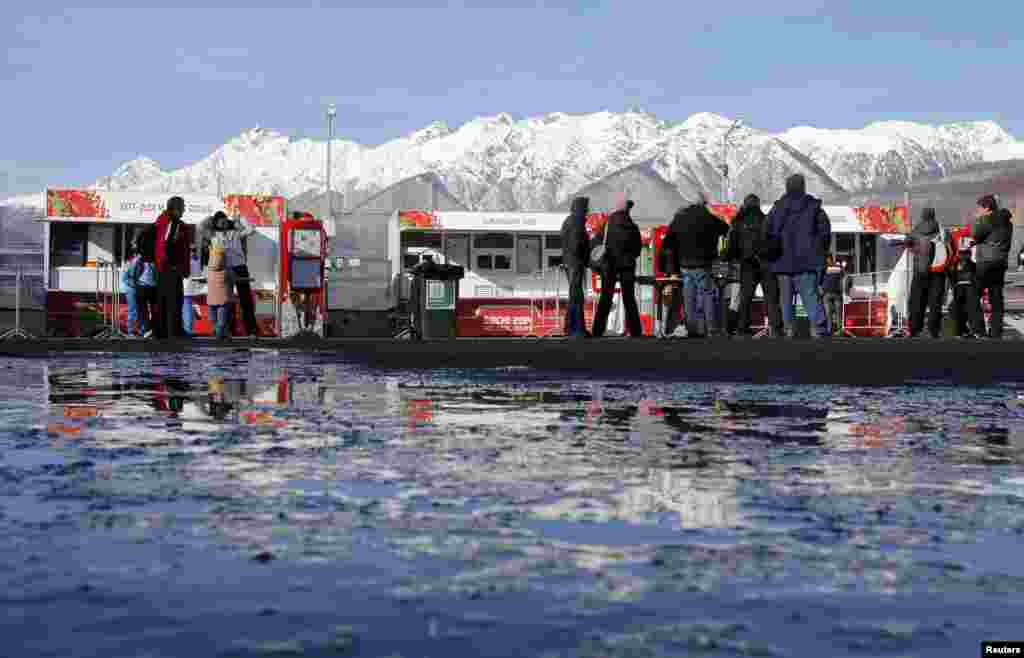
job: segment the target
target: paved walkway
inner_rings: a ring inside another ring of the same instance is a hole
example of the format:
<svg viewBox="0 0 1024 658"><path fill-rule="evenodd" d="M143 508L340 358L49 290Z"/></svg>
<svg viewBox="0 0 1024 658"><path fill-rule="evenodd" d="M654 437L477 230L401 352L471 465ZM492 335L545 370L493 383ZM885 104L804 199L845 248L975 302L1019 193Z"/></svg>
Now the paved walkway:
<svg viewBox="0 0 1024 658"><path fill-rule="evenodd" d="M177 341L60 339L0 342L0 358L53 356L73 352L162 353L200 350L274 349L334 353L340 359L379 368L399 369L528 367L570 378L589 375L616 376L631 380L644 379L772 383L887 385L922 380L978 385L1001 382L1024 384L1024 340L991 341L880 339L834 339L829 341L748 339L672 340L609 338L596 340L534 339L462 339L426 342L368 339L234 339L223 343L203 338Z"/></svg>

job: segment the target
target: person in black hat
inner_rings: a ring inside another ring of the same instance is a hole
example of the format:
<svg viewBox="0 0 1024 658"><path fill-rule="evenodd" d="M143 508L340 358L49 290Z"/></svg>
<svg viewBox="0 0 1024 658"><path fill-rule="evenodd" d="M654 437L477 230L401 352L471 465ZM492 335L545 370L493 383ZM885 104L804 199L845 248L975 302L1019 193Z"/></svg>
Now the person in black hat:
<svg viewBox="0 0 1024 658"><path fill-rule="evenodd" d="M972 229L972 236L976 243L977 291L979 297L987 291L991 308L990 324L987 334L988 338L1001 339L1003 331L1004 299L1005 276L1008 266L1009 254L1013 235L1012 214L1006 208L1000 208L994 196L988 194L978 199L976 209L976 221Z"/></svg>
<svg viewBox="0 0 1024 658"><path fill-rule="evenodd" d="M566 311L565 332L567 336L577 338L587 336L584 315L584 279L590 256L590 246L586 230L586 221L589 208L589 197L578 197L573 200L570 213L565 219L561 227L562 261L568 280L568 303Z"/></svg>
<svg viewBox="0 0 1024 658"><path fill-rule="evenodd" d="M944 271L931 271L934 253L933 240L941 233L934 208L927 207L922 210L921 221L915 226L908 237L908 241L914 251L915 263L911 286L909 307L910 333L911 337L919 337L925 325L925 313L927 308L927 330L931 337L938 338L941 332L942 308L947 288L947 279Z"/></svg>

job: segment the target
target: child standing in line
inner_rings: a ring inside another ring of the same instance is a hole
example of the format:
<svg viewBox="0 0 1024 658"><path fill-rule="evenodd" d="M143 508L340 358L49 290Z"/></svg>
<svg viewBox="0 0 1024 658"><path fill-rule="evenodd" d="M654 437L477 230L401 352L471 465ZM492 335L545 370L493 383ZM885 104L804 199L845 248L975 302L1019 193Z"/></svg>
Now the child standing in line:
<svg viewBox="0 0 1024 658"><path fill-rule="evenodd" d="M956 335L961 338L970 338L985 336L985 325L976 284L976 265L971 257L970 242L969 238L961 238L959 253L953 276L953 304L952 313L955 325Z"/></svg>
<svg viewBox="0 0 1024 658"><path fill-rule="evenodd" d="M128 335L148 337L152 336L152 306L155 301L156 279L156 271L153 263L147 260L141 251L136 251L129 259L125 268L121 273L120 284L125 293L128 306Z"/></svg>
<svg viewBox="0 0 1024 658"><path fill-rule="evenodd" d="M146 331L148 322L146 317L139 314L140 308L137 290L139 274L141 269L141 256L137 252L129 257L120 275L120 286L125 296L128 310L127 317L127 332L129 336L141 337Z"/></svg>
<svg viewBox="0 0 1024 658"><path fill-rule="evenodd" d="M191 253L189 277L184 281L184 291L182 311L182 317L184 330L187 335L194 335L193 329L196 310L194 303L194 297L198 296L201 292L201 285L197 279L201 278L202 274L202 269L197 250L194 246Z"/></svg>
<svg viewBox="0 0 1024 658"><path fill-rule="evenodd" d="M155 262L143 254L141 262L141 271L138 279L137 294L141 316L146 319L146 326L142 337L151 338L154 332L154 320L157 298L157 289L158 277Z"/></svg>
<svg viewBox="0 0 1024 658"><path fill-rule="evenodd" d="M834 258L830 254L826 256L825 267L822 273L819 291L822 298L828 320L830 334L839 336L842 332L841 320L843 299L842 284L843 272L842 265L835 262Z"/></svg>

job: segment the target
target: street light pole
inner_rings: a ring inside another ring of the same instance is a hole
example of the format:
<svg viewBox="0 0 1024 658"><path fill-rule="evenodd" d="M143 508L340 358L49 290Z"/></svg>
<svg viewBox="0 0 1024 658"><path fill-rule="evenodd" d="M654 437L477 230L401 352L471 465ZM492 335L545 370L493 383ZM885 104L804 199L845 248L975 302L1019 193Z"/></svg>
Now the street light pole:
<svg viewBox="0 0 1024 658"><path fill-rule="evenodd" d="M742 126L742 120L736 119L723 136L723 163L722 167L723 179L723 202L727 204L730 202L729 169L727 157L728 155L728 141L733 132Z"/></svg>
<svg viewBox="0 0 1024 658"><path fill-rule="evenodd" d="M331 159L331 154L332 144L334 137L334 123L336 115L336 109L333 104L328 107L327 113L329 133L327 145L327 164L326 179L328 203L328 221L333 223L333 203L331 183L331 170L332 166Z"/></svg>

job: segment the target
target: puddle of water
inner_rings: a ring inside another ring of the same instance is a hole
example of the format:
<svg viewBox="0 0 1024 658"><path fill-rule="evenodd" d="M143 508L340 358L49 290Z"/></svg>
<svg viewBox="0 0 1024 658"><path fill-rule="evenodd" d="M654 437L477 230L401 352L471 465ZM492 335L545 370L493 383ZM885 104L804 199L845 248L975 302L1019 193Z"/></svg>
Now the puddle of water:
<svg viewBox="0 0 1024 658"><path fill-rule="evenodd" d="M18 379L0 416L0 580L10 614L0 628L34 656L78 652L100 654L129 646L135 654L180 654L204 638L227 655L331 655L346 641L355 653L419 655L424 641L433 655L505 655L522 640L538 655L680 655L840 655L963 654L966 637L995 637L1014 627L1004 615L975 616L970 609L1012 610L1024 602L1024 574L1014 558L1024 527L1024 427L1014 386L971 389L921 385L877 391L866 388L564 381L528 370L376 372L315 355L243 352L198 354L190 358L90 355L16 364ZM949 610L937 627L915 621L939 599ZM31 623L44 600L67 630ZM892 628L877 620L880 609L903 621ZM344 623L362 625L352 638L335 632ZM93 622L99 604L109 611L106 621ZM175 635L180 628L198 628L197 636ZM936 413L954 407L970 414Z"/></svg>
<svg viewBox="0 0 1024 658"><path fill-rule="evenodd" d="M675 544L687 539L693 539L693 533L684 532L679 529L654 525L642 525L616 521L585 523L557 521L530 521L523 524L526 529L533 530L546 540L553 540L571 544L594 545L613 547Z"/></svg>

